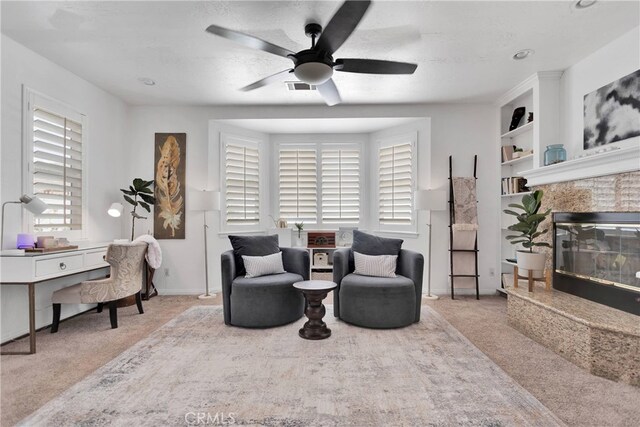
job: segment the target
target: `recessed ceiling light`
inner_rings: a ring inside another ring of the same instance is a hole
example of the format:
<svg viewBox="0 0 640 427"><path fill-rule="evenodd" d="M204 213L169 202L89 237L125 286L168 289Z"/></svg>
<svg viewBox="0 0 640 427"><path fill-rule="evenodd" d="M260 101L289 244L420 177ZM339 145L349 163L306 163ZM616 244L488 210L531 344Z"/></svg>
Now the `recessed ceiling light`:
<svg viewBox="0 0 640 427"><path fill-rule="evenodd" d="M153 86L157 83L152 79L143 77L142 78L138 78L138 81L148 86Z"/></svg>
<svg viewBox="0 0 640 427"><path fill-rule="evenodd" d="M530 49L524 49L517 51L512 57L512 59L517 60L522 60L534 54L534 50Z"/></svg>
<svg viewBox="0 0 640 427"><path fill-rule="evenodd" d="M578 9L584 9L593 6L596 2L598 0L579 0L575 3L575 7Z"/></svg>

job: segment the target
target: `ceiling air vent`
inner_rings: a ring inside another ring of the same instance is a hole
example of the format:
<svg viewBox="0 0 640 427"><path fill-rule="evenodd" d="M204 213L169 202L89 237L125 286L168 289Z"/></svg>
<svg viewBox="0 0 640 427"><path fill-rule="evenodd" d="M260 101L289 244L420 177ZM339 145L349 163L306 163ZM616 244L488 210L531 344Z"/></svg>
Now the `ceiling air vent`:
<svg viewBox="0 0 640 427"><path fill-rule="evenodd" d="M316 90L316 86L314 85L310 85L306 83L298 81L289 81L285 83L289 91L312 91Z"/></svg>

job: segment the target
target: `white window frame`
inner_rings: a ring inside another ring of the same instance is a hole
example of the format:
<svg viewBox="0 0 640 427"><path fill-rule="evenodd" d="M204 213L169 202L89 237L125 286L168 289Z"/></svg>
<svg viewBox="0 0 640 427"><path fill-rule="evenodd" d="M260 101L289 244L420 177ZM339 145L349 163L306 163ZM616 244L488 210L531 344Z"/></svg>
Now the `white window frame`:
<svg viewBox="0 0 640 427"><path fill-rule="evenodd" d="M88 192L88 166L87 162L89 149L89 129L87 116L71 106L23 85L23 139L22 143L23 149L22 190L24 194L33 194L33 142L34 138L33 123L33 112L35 106L78 122L82 124L82 228L78 230L34 232L34 215L25 209L22 209L22 215L23 229L34 235L52 235L56 237L64 237L70 240L77 240L86 239L89 233L90 224L88 212L89 201Z"/></svg>
<svg viewBox="0 0 640 427"><path fill-rule="evenodd" d="M381 233L400 234L410 234L414 235L418 233L417 224L417 215L415 209L411 209L411 224L381 224L379 216L380 191L378 173L380 165L380 150L387 147L396 145L410 143L412 151L412 186L411 190L412 206L414 203L414 193L417 187L418 173L417 169L418 153L418 131L382 137L376 140L375 147L375 164L371 174L372 178L372 183L375 189L375 196L371 202L372 222L376 230Z"/></svg>
<svg viewBox="0 0 640 427"><path fill-rule="evenodd" d="M326 142L321 139L323 135L314 135L313 139L309 140L308 136L301 136L297 142L295 135L288 136L287 141L274 142L273 147L273 152L272 173L274 185L274 189L272 202L273 210L276 214L276 218L280 217L279 161L279 154L281 149L291 150L300 149L316 149L317 195L317 223L309 223L305 222L305 230L311 229L324 230L337 230L340 226L352 227L356 226L361 228L365 222L366 202L364 187L366 180L365 157L364 142L358 141L362 138L352 138L354 141L346 141L350 138L340 134L341 138L345 141L333 142ZM359 215L360 219L358 224L350 223L330 223L324 224L322 220L323 215L322 196L322 149L342 149L355 150L359 151L360 180L361 194L359 206ZM330 135L328 139L335 139L335 135Z"/></svg>
<svg viewBox="0 0 640 427"><path fill-rule="evenodd" d="M228 132L220 132L220 187L221 191L220 210L220 231L222 234L237 233L263 233L265 229L264 224L265 224L264 213L266 210L267 199L266 194L265 164L264 157L264 144L262 140ZM258 150L259 179L259 222L256 224L248 224L244 225L234 224L227 224L226 195L226 143Z"/></svg>

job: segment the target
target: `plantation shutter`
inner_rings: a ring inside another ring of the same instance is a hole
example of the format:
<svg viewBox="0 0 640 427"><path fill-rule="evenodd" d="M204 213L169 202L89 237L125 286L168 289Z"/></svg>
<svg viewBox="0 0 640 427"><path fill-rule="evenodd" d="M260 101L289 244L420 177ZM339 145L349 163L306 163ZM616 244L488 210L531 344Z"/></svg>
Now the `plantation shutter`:
<svg viewBox="0 0 640 427"><path fill-rule="evenodd" d="M50 207L40 215L34 215L34 232L42 232L77 230L82 230L82 208L83 166L82 157L83 145L82 124L63 116L35 107L33 111L33 154L32 163L33 193Z"/></svg>
<svg viewBox="0 0 640 427"><path fill-rule="evenodd" d="M227 224L241 225L254 224L259 224L260 220L259 205L259 152L257 148L227 143L225 147L225 186L226 220Z"/></svg>
<svg viewBox="0 0 640 427"><path fill-rule="evenodd" d="M379 151L379 220L381 224L410 225L412 221L412 205L413 175L412 171L413 159L412 143L403 143L396 145L381 147Z"/></svg>
<svg viewBox="0 0 640 427"><path fill-rule="evenodd" d="M289 220L302 221L313 223L317 223L317 180L316 149L284 149L279 151L279 203L280 217Z"/></svg>
<svg viewBox="0 0 640 427"><path fill-rule="evenodd" d="M322 151L322 219L324 223L358 223L360 210L360 162L358 150L331 149Z"/></svg>

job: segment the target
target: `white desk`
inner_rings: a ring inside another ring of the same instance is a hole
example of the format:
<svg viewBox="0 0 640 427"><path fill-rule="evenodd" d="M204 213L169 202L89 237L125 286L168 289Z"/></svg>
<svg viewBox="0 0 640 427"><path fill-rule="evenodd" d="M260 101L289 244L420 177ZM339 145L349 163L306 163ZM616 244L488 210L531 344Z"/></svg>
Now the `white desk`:
<svg viewBox="0 0 640 427"><path fill-rule="evenodd" d="M35 298L35 285L43 283L51 280L74 275L78 273L101 269L110 265L104 260L109 243L93 243L81 246L77 249L66 251L42 254L38 253L13 254L5 253L0 253L0 285L19 285L28 286L30 351L26 352L3 352L0 354L32 354L36 352ZM69 286L76 282L70 281Z"/></svg>

